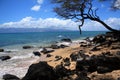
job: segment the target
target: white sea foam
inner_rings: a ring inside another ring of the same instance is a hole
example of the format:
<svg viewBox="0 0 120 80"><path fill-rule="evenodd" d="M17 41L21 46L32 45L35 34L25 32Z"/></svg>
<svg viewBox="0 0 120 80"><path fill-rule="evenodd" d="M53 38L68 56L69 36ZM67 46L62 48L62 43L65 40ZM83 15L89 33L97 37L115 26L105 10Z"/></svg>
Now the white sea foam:
<svg viewBox="0 0 120 80"><path fill-rule="evenodd" d="M61 35L58 35L59 36L56 36L60 38L65 36Z"/></svg>
<svg viewBox="0 0 120 80"><path fill-rule="evenodd" d="M34 56L33 54L29 54L27 55L15 56L14 56L10 59L21 59L30 58Z"/></svg>

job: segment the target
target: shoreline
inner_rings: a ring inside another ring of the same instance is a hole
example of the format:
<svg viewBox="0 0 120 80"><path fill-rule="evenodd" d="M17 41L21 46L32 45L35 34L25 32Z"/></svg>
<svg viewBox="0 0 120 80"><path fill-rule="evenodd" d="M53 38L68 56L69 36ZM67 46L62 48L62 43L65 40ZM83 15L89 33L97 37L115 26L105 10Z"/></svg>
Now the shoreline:
<svg viewBox="0 0 120 80"><path fill-rule="evenodd" d="M41 47L36 46L38 47L34 47L29 49L25 49L21 48L24 46L19 45L19 47L13 46L15 47L8 46L10 47L6 46L4 48L3 46L4 52L0 52L0 56L4 56L8 55L12 58L10 59L5 61L1 61L0 59L1 66L0 64L0 72L1 70L0 75L0 80L2 80L2 76L5 74L12 74L17 76L21 78L26 74L28 69L30 65L39 61L48 61L48 58L47 60L46 55L42 54L40 57L33 55L33 52L36 51L41 51L39 50L43 47L39 46ZM82 40L77 41L79 40L75 41L74 41L71 43L70 44L69 46L72 46L77 44ZM65 44L69 44L68 42L64 42L64 45ZM60 50L62 49L54 49L55 51ZM49 45L48 45L44 47L49 47ZM57 43L60 44L62 43L63 44L62 42ZM33 45L28 45L31 46Z"/></svg>
<svg viewBox="0 0 120 80"><path fill-rule="evenodd" d="M72 41L72 43L68 42L62 43L59 44L64 44L68 46L68 47L56 49L52 49L55 51L45 54L41 53L41 56L40 57L33 55L33 52L36 51L40 52L42 48L38 47L27 49L22 49L21 52L17 51L8 53L10 56L12 53L12 58L10 60L4 61L3 62L1 61L3 63L3 66L1 66L0 67L0 71L4 71L3 72L0 73L0 80L2 80L2 76L7 73L15 75L19 77L20 78L24 77L27 72L28 69L31 64L35 64L40 62L41 61L47 61L48 64L54 68L58 65L62 63L60 62L63 62L63 60L70 57L70 55L74 53L75 54L79 52L80 51L84 51L84 54L87 55L91 56L94 55L102 55L100 54L109 52L113 54L113 55L116 54L116 51L120 51L120 49L119 48L117 49L111 49L112 47L117 45L119 46L120 42L116 43L114 43L109 47L105 47L108 45L99 46L98 49L99 50L93 51L90 50L93 49L94 45L90 45L89 47L89 42L88 42L85 40L80 40L76 41ZM105 75L110 76L114 76L112 77L118 79L116 78L120 77L120 70L115 70L117 71L113 70L115 71L103 74L99 74L95 72L92 72L94 73L87 75L92 78L93 75L94 77L94 75L99 78L99 77L104 76L105 78ZM76 67L76 62L72 61L69 67L64 67L71 70L74 70ZM61 57L61 59L57 60L56 56ZM10 63L14 65L7 65L4 63ZM52 56L49 57L45 57L49 54ZM49 45L48 47L45 48L49 49ZM7 66L8 66L12 66L8 68ZM91 79L94 80L98 80L96 79ZM18 53L17 54L17 55L14 54ZM3 67L4 67L5 68L4 70ZM94 38L89 38L92 39ZM2 73L4 72L4 74ZM18 57L15 57L16 56ZM17 60L19 61L16 61ZM5 67L4 66L5 66L7 67ZM7 70L9 71L6 71Z"/></svg>

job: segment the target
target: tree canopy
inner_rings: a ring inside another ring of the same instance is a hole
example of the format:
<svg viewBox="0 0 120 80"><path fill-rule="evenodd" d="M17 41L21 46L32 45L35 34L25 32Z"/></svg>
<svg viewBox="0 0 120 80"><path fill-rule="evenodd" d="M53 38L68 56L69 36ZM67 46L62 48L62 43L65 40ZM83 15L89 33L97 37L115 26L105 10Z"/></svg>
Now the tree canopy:
<svg viewBox="0 0 120 80"><path fill-rule="evenodd" d="M96 21L100 23L106 28L111 31L116 32L120 32L119 30L114 29L109 26L104 22L103 22L97 14L97 12L98 8L97 7L94 11L92 1L95 1L93 0L52 0L53 3L57 4L57 6L55 6L54 11L55 12L61 17L65 18L66 19L72 19L78 22L82 22L81 23L79 26L80 32L81 30L80 26L81 28L84 24L85 19L90 19L88 20ZM111 8L115 10L118 9L120 9L120 0L113 0L113 3L111 4ZM97 0L100 1L112 1L110 0Z"/></svg>

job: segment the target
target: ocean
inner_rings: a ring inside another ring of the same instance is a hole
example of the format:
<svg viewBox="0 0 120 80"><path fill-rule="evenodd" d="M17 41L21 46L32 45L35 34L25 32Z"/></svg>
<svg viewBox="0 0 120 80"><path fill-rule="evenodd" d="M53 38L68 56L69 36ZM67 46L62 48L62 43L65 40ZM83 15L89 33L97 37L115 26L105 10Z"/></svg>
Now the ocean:
<svg viewBox="0 0 120 80"><path fill-rule="evenodd" d="M92 37L99 34L103 34L106 32L104 31L82 31L82 34L80 35L79 31L60 31L56 32L29 32L13 33L0 33L0 48L17 48L25 45L40 46L44 46L49 45L55 42L55 41L59 41L63 38L70 38L72 40L80 40L85 38L86 37Z"/></svg>

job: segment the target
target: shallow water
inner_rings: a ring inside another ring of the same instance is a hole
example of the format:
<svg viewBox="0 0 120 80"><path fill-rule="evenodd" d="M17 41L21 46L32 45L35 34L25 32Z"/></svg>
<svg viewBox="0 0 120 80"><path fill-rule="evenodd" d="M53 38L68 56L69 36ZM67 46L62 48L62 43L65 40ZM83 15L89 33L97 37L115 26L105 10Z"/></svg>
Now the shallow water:
<svg viewBox="0 0 120 80"><path fill-rule="evenodd" d="M47 55L42 55L41 57L35 56L33 55L33 51L38 51L41 49L35 48L31 49L25 49L16 51L12 51L8 53L9 52L0 52L0 56L4 56L7 55L11 56L11 59L5 61L1 61L0 59L0 65L1 63L0 68L0 80L2 80L2 76L5 74L12 74L17 76L21 78L25 75L30 65L38 60L38 59L42 61L46 60L45 57Z"/></svg>

